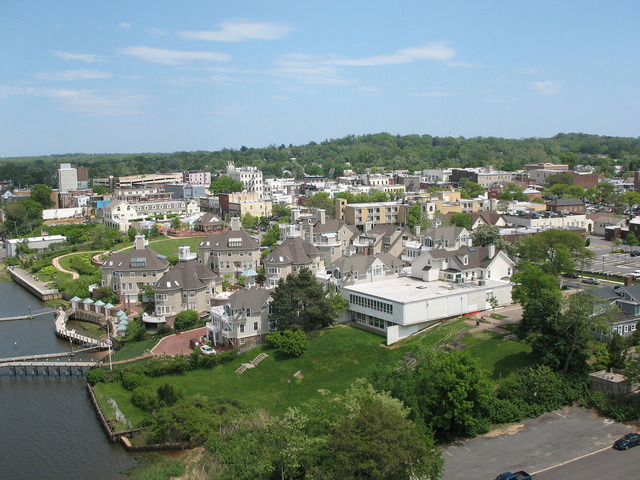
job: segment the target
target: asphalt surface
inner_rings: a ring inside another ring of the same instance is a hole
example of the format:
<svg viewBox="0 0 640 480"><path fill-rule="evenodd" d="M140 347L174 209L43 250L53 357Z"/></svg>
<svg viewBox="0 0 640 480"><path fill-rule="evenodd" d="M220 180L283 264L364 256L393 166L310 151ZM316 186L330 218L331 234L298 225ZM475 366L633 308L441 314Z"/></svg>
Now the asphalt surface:
<svg viewBox="0 0 640 480"><path fill-rule="evenodd" d="M611 450L611 446L616 439L627 433L635 431L635 428L600 417L594 411L571 407L567 407L527 421L512 429L519 431L511 433L496 433L450 445L444 450L445 470L442 480L473 480L494 479L498 474L509 471L524 470L531 474L542 472L535 480L557 478L550 469L604 449ZM588 475L579 477L567 476L567 479L577 478L584 480L611 478ZM571 475L578 463L566 465L567 475ZM640 474L636 474L628 478L640 478Z"/></svg>

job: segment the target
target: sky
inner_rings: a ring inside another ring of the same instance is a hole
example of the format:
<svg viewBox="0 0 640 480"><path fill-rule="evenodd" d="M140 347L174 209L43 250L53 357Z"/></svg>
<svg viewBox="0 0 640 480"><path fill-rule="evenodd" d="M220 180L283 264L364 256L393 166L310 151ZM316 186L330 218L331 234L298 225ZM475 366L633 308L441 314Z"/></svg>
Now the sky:
<svg viewBox="0 0 640 480"><path fill-rule="evenodd" d="M634 0L396 0L392 1L364 0L222 0L0 0L0 157L80 153L131 153L190 151L294 144L379 132L441 136L529 138L572 132L637 137L640 124L640 1Z"/></svg>

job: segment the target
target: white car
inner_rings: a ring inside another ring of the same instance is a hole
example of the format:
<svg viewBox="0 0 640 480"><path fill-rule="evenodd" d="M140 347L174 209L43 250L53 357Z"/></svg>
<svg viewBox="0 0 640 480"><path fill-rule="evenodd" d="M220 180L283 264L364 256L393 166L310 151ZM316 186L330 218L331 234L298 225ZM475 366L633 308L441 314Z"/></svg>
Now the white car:
<svg viewBox="0 0 640 480"><path fill-rule="evenodd" d="M200 347L200 351L205 355L214 354L216 353L214 349L210 346L208 345L204 345Z"/></svg>
<svg viewBox="0 0 640 480"><path fill-rule="evenodd" d="M637 278L640 277L640 270L637 270L630 274L630 276Z"/></svg>

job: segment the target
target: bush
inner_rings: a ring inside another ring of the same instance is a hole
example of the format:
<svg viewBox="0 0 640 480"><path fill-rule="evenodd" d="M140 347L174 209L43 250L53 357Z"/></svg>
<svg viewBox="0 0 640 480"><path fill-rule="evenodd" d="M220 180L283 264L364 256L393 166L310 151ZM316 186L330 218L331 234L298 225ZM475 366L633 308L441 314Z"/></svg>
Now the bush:
<svg viewBox="0 0 640 480"><path fill-rule="evenodd" d="M640 402L634 397L629 396L615 397L604 392L591 390L584 400L582 405L588 408L595 408L603 415L620 422L627 422L636 421L640 416Z"/></svg>
<svg viewBox="0 0 640 480"><path fill-rule="evenodd" d="M309 340L305 332L301 330L286 330L284 331L278 331L269 333L266 337L266 342L272 346L279 349L286 354L291 356L298 357L302 355L307 348Z"/></svg>
<svg viewBox="0 0 640 480"><path fill-rule="evenodd" d="M157 389L157 397L160 405L167 406L173 406L176 402L182 398L182 394L177 390L169 383L164 383Z"/></svg>
<svg viewBox="0 0 640 480"><path fill-rule="evenodd" d="M123 387L127 390L132 391L138 387L143 385L148 382L148 378L142 373L138 371L128 370L123 372L121 382Z"/></svg>
<svg viewBox="0 0 640 480"><path fill-rule="evenodd" d="M86 379L89 384L94 385L98 383L109 383L121 380L121 370L110 370L99 368L101 369L95 369L89 370L86 374Z"/></svg>
<svg viewBox="0 0 640 480"><path fill-rule="evenodd" d="M200 319L197 311L193 310L185 310L177 314L175 319L174 326L176 330L181 331L188 330L196 327Z"/></svg>
<svg viewBox="0 0 640 480"><path fill-rule="evenodd" d="M149 412L155 410L158 406L158 397L156 392L148 385L143 385L136 387L133 391L132 398L131 400L134 405L144 410Z"/></svg>

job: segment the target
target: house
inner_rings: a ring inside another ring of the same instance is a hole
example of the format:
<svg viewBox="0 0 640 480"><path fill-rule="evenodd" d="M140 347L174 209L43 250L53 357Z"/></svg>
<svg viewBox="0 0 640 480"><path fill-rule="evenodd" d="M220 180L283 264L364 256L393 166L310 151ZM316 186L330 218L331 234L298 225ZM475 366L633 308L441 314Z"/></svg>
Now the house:
<svg viewBox="0 0 640 480"><path fill-rule="evenodd" d="M386 253L379 253L374 255L356 255L344 256L334 261L328 269L328 280L338 286L342 286L367 283L393 278L397 278L401 274L404 263L396 257Z"/></svg>
<svg viewBox="0 0 640 480"><path fill-rule="evenodd" d="M448 226L440 225L434 228L427 228L423 234L417 226L416 231L417 240L409 240L404 243L404 250L401 259L405 262L410 263L415 259L427 251L437 249L443 248L447 250L456 250L463 246L471 246L471 237L469 231L462 227Z"/></svg>
<svg viewBox="0 0 640 480"><path fill-rule="evenodd" d="M328 220L322 215L317 222L310 224L302 224L300 227L300 235L304 240L313 244L320 252L326 264L330 264L344 254L347 248L359 234L358 229L354 226L347 223L343 220L336 219L332 220Z"/></svg>
<svg viewBox="0 0 640 480"><path fill-rule="evenodd" d="M224 224L219 217L211 213L207 212L202 215L194 224L194 230L202 232L213 232L220 231L224 229Z"/></svg>
<svg viewBox="0 0 640 480"><path fill-rule="evenodd" d="M593 222L593 230L592 234L599 236L605 236L606 230L609 227L617 227L621 228L626 226L626 218L616 216L610 213L597 213L593 214L587 214L586 217Z"/></svg>
<svg viewBox="0 0 640 480"><path fill-rule="evenodd" d="M230 223L230 231L209 235L198 245L198 256L205 265L219 275L231 274L236 277L246 270L258 268L260 259L260 249L258 243L245 231L240 226L240 219L234 216Z"/></svg>
<svg viewBox="0 0 640 480"><path fill-rule="evenodd" d="M11 239L6 239L4 245L7 257L13 257L17 256L22 245L23 245L30 249L43 251L44 250L55 244L67 241L67 237L60 235L48 235L50 236L35 237Z"/></svg>
<svg viewBox="0 0 640 480"><path fill-rule="evenodd" d="M268 314L271 297L267 290L253 287L254 288L238 290L230 296L228 302L222 306L212 307L211 312L211 321L206 324L207 337L215 345L226 345L234 347L250 344L261 344L269 330Z"/></svg>
<svg viewBox="0 0 640 480"><path fill-rule="evenodd" d="M155 251L148 247L148 242L143 235L136 235L133 249L120 252L112 253L101 266L102 280L102 286L112 287L113 292L123 297L123 301L137 302L144 286L154 284L162 276L169 266L169 262L162 256L158 255Z"/></svg>
<svg viewBox="0 0 640 480"><path fill-rule="evenodd" d="M551 201L547 203L547 210L557 213L574 214L584 215L586 210L584 209L586 208L584 203L581 199L577 198L559 198Z"/></svg>
<svg viewBox="0 0 640 480"><path fill-rule="evenodd" d="M155 293L155 316L164 318L172 321L178 313L187 309L199 312L209 312L212 306L211 298L215 295L217 289L221 289L222 279L211 270L196 259L195 253L191 254L189 246L182 246L178 248L179 262L163 274L152 286Z"/></svg>
<svg viewBox="0 0 640 480"><path fill-rule="evenodd" d="M279 280L285 278L292 273L297 273L303 268L309 268L314 275L320 271L324 271L324 260L319 249L312 244L303 240L299 237L288 238L279 246L267 255L263 261L268 288L275 288Z"/></svg>
<svg viewBox="0 0 640 480"><path fill-rule="evenodd" d="M377 253L389 253L395 256L400 256L404 249L404 243L412 238L409 230L407 226L385 225L379 225L372 227L367 223L364 231L357 239L353 241L353 247L358 254L373 255Z"/></svg>
<svg viewBox="0 0 640 480"><path fill-rule="evenodd" d="M457 251L435 250L427 252L412 263L410 276L358 285L343 286L340 294L349 304L343 319L386 336L388 345L447 319L492 308L496 304L500 306L511 304L511 285L509 279L514 263L503 251L498 252L492 247L463 247Z"/></svg>

